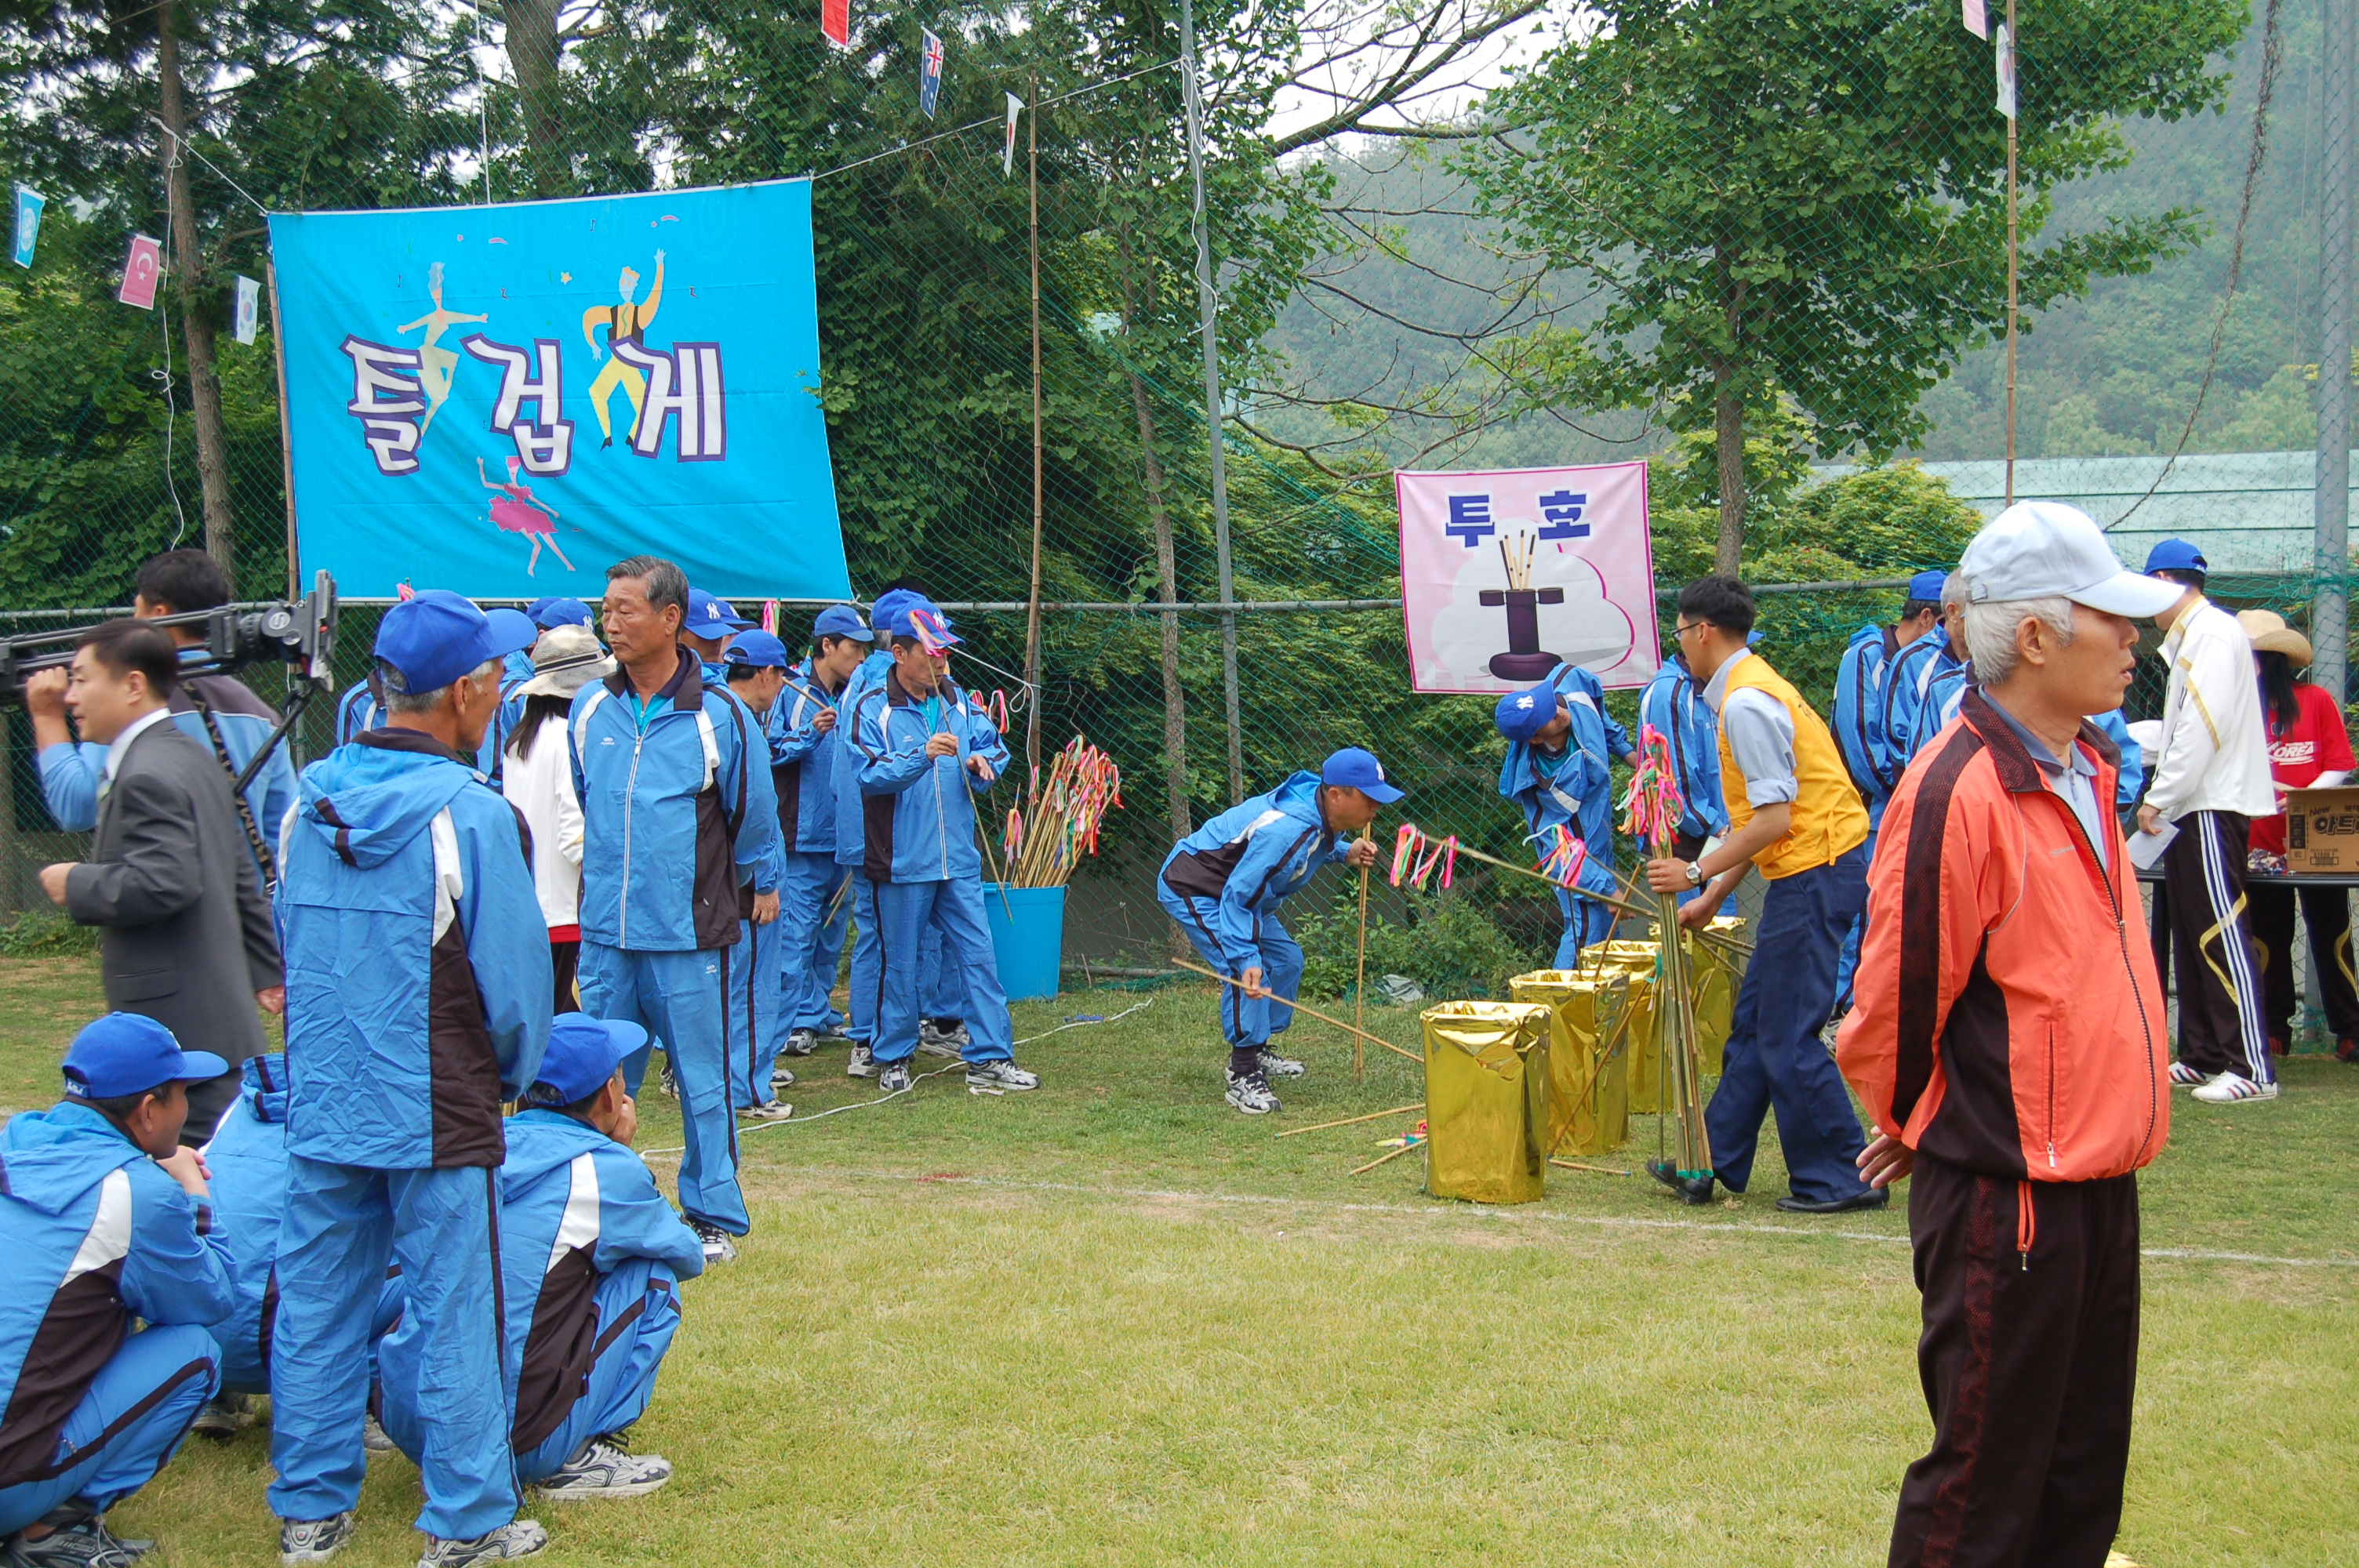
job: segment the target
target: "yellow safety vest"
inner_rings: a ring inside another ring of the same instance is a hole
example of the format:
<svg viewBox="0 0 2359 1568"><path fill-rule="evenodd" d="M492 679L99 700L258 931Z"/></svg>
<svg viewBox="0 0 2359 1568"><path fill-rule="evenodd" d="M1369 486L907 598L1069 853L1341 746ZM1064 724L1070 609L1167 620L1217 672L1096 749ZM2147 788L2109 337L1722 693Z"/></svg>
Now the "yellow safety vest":
<svg viewBox="0 0 2359 1568"><path fill-rule="evenodd" d="M1760 689L1784 705L1793 725L1798 796L1791 805L1791 824L1788 832L1753 858L1763 877L1773 881L1828 864L1865 841L1869 831L1869 817L1825 723L1793 687L1756 654L1743 657L1728 674L1723 702L1741 689ZM1723 724L1718 741L1723 794L1733 832L1743 827L1754 815L1744 777L1732 752Z"/></svg>

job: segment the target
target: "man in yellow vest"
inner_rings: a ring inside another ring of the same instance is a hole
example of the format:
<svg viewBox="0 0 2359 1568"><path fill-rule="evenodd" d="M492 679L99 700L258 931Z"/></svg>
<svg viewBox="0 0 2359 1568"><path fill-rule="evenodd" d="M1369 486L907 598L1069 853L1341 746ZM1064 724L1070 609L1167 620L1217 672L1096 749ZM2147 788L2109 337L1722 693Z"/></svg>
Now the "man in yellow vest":
<svg viewBox="0 0 2359 1568"><path fill-rule="evenodd" d="M1843 1081L1820 1035L1836 1000L1836 968L1844 936L1864 905L1869 818L1828 728L1790 684L1747 647L1756 611L1751 590L1732 577L1709 576L1689 584L1679 600L1678 644L1718 719L1722 787L1730 819L1729 832L1697 860L1660 859L1647 864L1649 886L1670 894L1701 890L1679 913L1683 926L1702 926L1751 869L1757 867L1767 884L1750 962L1737 999L1721 1079L1705 1112L1713 1169L1684 1172L1670 1162L1652 1162L1650 1171L1690 1205L1710 1202L1715 1178L1736 1193L1747 1187L1764 1113L1774 1108L1791 1190L1777 1206L1796 1213L1829 1214L1885 1206L1888 1194L1866 1185L1854 1163L1865 1142Z"/></svg>

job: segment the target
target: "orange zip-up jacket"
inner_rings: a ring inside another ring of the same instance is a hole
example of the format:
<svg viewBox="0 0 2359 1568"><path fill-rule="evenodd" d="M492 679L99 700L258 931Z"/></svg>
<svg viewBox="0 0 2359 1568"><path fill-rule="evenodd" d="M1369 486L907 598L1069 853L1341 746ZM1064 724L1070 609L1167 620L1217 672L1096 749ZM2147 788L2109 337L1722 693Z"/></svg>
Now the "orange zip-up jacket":
<svg viewBox="0 0 2359 1568"><path fill-rule="evenodd" d="M1923 1153L1968 1171L2022 1182L2063 1182L2114 1177L2146 1166L2165 1145L2169 1125L2167 1017L2125 846L2112 813L2119 754L2104 733L2084 723L2078 743L2096 760L2095 797L2106 806L2104 862L2068 802L2050 790L2020 738L1978 690L1968 690L1959 714L1912 762L1888 806L1870 874L1865 935L1854 981L1855 1001L1838 1035L1838 1064L1881 1130Z"/></svg>

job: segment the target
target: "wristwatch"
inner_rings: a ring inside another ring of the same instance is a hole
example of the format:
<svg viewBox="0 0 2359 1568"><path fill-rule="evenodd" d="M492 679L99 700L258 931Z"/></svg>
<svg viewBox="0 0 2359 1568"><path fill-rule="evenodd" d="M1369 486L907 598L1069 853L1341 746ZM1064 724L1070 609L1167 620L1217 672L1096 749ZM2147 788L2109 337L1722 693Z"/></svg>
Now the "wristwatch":
<svg viewBox="0 0 2359 1568"><path fill-rule="evenodd" d="M1686 876L1691 887L1701 887L1703 878L1699 861L1685 862Z"/></svg>

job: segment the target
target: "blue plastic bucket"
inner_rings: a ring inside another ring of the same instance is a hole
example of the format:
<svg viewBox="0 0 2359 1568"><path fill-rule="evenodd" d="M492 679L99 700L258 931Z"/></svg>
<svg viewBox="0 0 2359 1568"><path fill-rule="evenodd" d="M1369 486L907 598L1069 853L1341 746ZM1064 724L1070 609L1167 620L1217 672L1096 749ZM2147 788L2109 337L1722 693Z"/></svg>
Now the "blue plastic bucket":
<svg viewBox="0 0 2359 1568"><path fill-rule="evenodd" d="M1066 888L1016 888L986 881L984 885L985 911L994 945L998 978L1009 1000L1049 1000L1058 996Z"/></svg>

